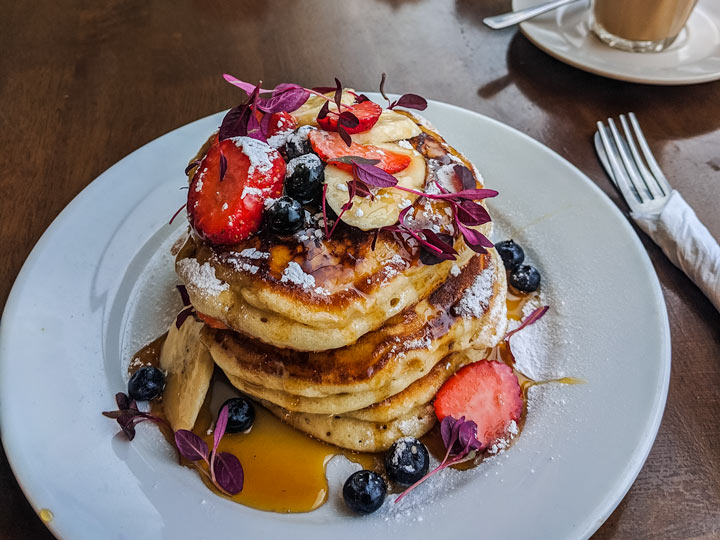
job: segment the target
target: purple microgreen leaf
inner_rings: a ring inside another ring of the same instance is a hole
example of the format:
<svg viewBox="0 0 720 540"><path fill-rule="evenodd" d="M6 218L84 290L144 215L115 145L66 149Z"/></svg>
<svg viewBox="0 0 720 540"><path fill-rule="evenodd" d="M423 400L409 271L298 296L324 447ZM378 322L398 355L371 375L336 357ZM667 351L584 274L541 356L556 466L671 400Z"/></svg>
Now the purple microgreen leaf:
<svg viewBox="0 0 720 540"><path fill-rule="evenodd" d="M176 218L186 206L186 204L183 204L173 215L170 220L168 224L171 225Z"/></svg>
<svg viewBox="0 0 720 540"><path fill-rule="evenodd" d="M360 163L354 160L352 162L352 170L354 177L367 185L370 185L376 187L391 187L397 185L398 181L396 178L382 169L373 165Z"/></svg>
<svg viewBox="0 0 720 540"><path fill-rule="evenodd" d="M337 131L342 139L348 147L350 147L352 143L352 139L343 126L338 125L337 130Z"/></svg>
<svg viewBox="0 0 720 540"><path fill-rule="evenodd" d="M247 136L253 138L262 142L267 142L267 138L263 134L260 124L255 114L251 113L249 116L247 124Z"/></svg>
<svg viewBox="0 0 720 540"><path fill-rule="evenodd" d="M222 182L224 178L227 171L227 159L223 153L221 149L220 152L220 170L219 181Z"/></svg>
<svg viewBox="0 0 720 540"><path fill-rule="evenodd" d="M455 211L456 219L464 225L471 226L477 226L492 221L486 209L481 205L469 200L462 200L458 203L453 205Z"/></svg>
<svg viewBox="0 0 720 540"><path fill-rule="evenodd" d="M356 98L356 103L360 103L368 101L371 101L369 97L368 97L364 94L360 94L355 96Z"/></svg>
<svg viewBox="0 0 720 540"><path fill-rule="evenodd" d="M345 156L333 157L328 163L342 163L350 165L354 163L366 165L375 165L381 161L378 159L370 159L357 156L347 155L349 156Z"/></svg>
<svg viewBox="0 0 720 540"><path fill-rule="evenodd" d="M458 441L462 450L457 454L466 454L473 450L477 450L481 449L483 445L477 438L477 424L473 421L465 421L460 426L458 433Z"/></svg>
<svg viewBox="0 0 720 540"><path fill-rule="evenodd" d="M497 196L498 192L494 190L486 189L470 189L468 190L463 190L459 192L451 193L450 192L437 194L432 194L417 192L421 195L427 198L434 199L453 199L480 200Z"/></svg>
<svg viewBox="0 0 720 540"><path fill-rule="evenodd" d="M328 232L327 202L326 199L327 194L328 184L323 182L322 193L322 204L323 224L325 236L327 238L329 237Z"/></svg>
<svg viewBox="0 0 720 540"><path fill-rule="evenodd" d="M340 113L338 120L339 124L346 128L352 129L358 126L360 122L356 115L351 112L346 110Z"/></svg>
<svg viewBox="0 0 720 540"><path fill-rule="evenodd" d="M181 311L176 318L175 324L177 329L180 329L185 321L194 311L193 307L189 306Z"/></svg>
<svg viewBox="0 0 720 540"><path fill-rule="evenodd" d="M465 165L458 164L453 167L454 172L458 177L461 181L461 185L463 186L463 190L468 190L477 188L477 183L472 173Z"/></svg>
<svg viewBox="0 0 720 540"><path fill-rule="evenodd" d="M122 392L118 392L115 396L116 402L118 409L123 410L130 408L130 403L129 396Z"/></svg>
<svg viewBox="0 0 720 540"><path fill-rule="evenodd" d="M303 105L307 100L310 94L306 89L297 85L283 83L275 88L272 95L269 99L262 99L258 101L258 108L266 113L289 112L293 112Z"/></svg>
<svg viewBox="0 0 720 540"><path fill-rule="evenodd" d="M334 101L337 107L338 112L341 111L342 89L343 91L342 84L338 78L335 78L336 87L334 97Z"/></svg>
<svg viewBox="0 0 720 540"><path fill-rule="evenodd" d="M455 418L451 416L446 416L441 422L440 427L441 437L444 445L446 449L451 448L455 441L451 440L453 432L453 427L456 422Z"/></svg>
<svg viewBox="0 0 720 540"><path fill-rule="evenodd" d="M201 163L201 160L195 160L191 162L190 162L186 168L185 167L184 175L188 175L190 171Z"/></svg>
<svg viewBox="0 0 720 540"><path fill-rule="evenodd" d="M244 482L244 472L241 463L235 455L225 452L220 452L215 456L214 461L215 482L221 489L231 495L234 495L242 491Z"/></svg>
<svg viewBox="0 0 720 540"><path fill-rule="evenodd" d="M421 253L421 260L423 264L430 265L437 264L443 261L456 259L457 252L449 242L452 242L452 236L444 234L440 235L429 229L422 229L422 232L425 237L425 242L421 244L421 248L426 251Z"/></svg>
<svg viewBox="0 0 720 540"><path fill-rule="evenodd" d="M384 88L386 80L386 73L383 72L381 76L381 80L379 88L379 90L384 99L390 103L390 100L385 93Z"/></svg>
<svg viewBox="0 0 720 540"><path fill-rule="evenodd" d="M322 94L326 94L330 92L334 92L337 88L333 86L325 86L323 87L315 87L311 88L313 91Z"/></svg>
<svg viewBox="0 0 720 540"><path fill-rule="evenodd" d="M133 440L136 434L135 428L133 424L121 424L118 418L118 423L119 423L122 431L130 442L131 441Z"/></svg>
<svg viewBox="0 0 720 540"><path fill-rule="evenodd" d="M465 240L465 243L474 251L481 254L486 253L486 248L494 247L493 246L492 242L487 239L483 234L478 231L471 229L456 221L456 225Z"/></svg>
<svg viewBox="0 0 720 540"><path fill-rule="evenodd" d="M119 418L122 415L127 413L123 410L117 410L113 411L104 411L100 414L108 418L115 419Z"/></svg>
<svg viewBox="0 0 720 540"><path fill-rule="evenodd" d="M216 451L220 441L224 434L227 426L229 411L229 405L224 405L219 412L214 431L213 455Z"/></svg>
<svg viewBox="0 0 720 540"><path fill-rule="evenodd" d="M190 430L179 429L174 435L175 444L178 450L183 457L191 461L208 460L209 450L207 445L204 440Z"/></svg>
<svg viewBox="0 0 720 540"><path fill-rule="evenodd" d="M223 78L229 83L245 91L249 95L250 95L257 90L260 92L258 93L268 93L272 91L270 90L260 89L258 90L258 86L240 80L231 75L227 74L223 74Z"/></svg>
<svg viewBox="0 0 720 540"><path fill-rule="evenodd" d="M189 296L187 289L185 285L176 285L176 289L177 288L184 306L188 306L191 304Z"/></svg>
<svg viewBox="0 0 720 540"><path fill-rule="evenodd" d="M398 106L411 109L421 110L425 110L427 107L427 101L422 97L416 94L407 93L401 96L398 100L393 103L393 107Z"/></svg>
<svg viewBox="0 0 720 540"><path fill-rule="evenodd" d="M329 106L330 102L326 101L320 109L318 113L317 118L318 121L323 119L326 118L329 112Z"/></svg>
<svg viewBox="0 0 720 540"><path fill-rule="evenodd" d="M375 196L366 184L359 180L353 180L348 183L350 184L355 192L353 193L362 197L368 197L372 200L375 201Z"/></svg>
<svg viewBox="0 0 720 540"><path fill-rule="evenodd" d="M526 317L519 326L511 331L507 332L503 339L506 341L508 341L510 337L514 334L527 327L533 324L542 318L546 313L550 309L548 305L537 308L531 314Z"/></svg>

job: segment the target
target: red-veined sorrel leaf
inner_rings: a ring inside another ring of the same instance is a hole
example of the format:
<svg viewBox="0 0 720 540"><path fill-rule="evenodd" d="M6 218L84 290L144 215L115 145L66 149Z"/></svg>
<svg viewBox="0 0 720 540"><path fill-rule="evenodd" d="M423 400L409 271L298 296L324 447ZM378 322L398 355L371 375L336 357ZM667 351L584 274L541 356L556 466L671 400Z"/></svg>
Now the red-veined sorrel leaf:
<svg viewBox="0 0 720 540"><path fill-rule="evenodd" d="M411 93L403 95L395 102L391 108L399 106L411 109L421 110L425 110L427 107L427 101L422 97L416 94L409 94Z"/></svg>
<svg viewBox="0 0 720 540"><path fill-rule="evenodd" d="M190 461L207 460L208 458L209 450L207 445L204 440L191 431L182 429L175 432L174 438L176 447L182 456Z"/></svg>
<svg viewBox="0 0 720 540"><path fill-rule="evenodd" d="M237 457L232 454L225 452L220 452L215 456L214 463L215 480L218 486L231 495L234 495L242 491L244 482L244 472L241 464Z"/></svg>
<svg viewBox="0 0 720 540"><path fill-rule="evenodd" d="M533 324L542 318L546 313L549 309L549 305L545 305L536 309L522 321L520 325L516 328L511 331L507 332L504 338L506 342L512 335L529 326Z"/></svg>
<svg viewBox="0 0 720 540"><path fill-rule="evenodd" d="M214 436L213 453L215 453L217 449L219 443L225 432L227 426L229 411L228 405L224 405L219 412L214 432Z"/></svg>
<svg viewBox="0 0 720 540"><path fill-rule="evenodd" d="M373 165L361 163L355 160L352 161L353 169L353 174L357 179L366 184L376 187L390 187L394 186L398 183L398 179L380 168Z"/></svg>
<svg viewBox="0 0 720 540"><path fill-rule="evenodd" d="M189 306L191 302L185 285L177 285L176 288L177 288L184 306Z"/></svg>

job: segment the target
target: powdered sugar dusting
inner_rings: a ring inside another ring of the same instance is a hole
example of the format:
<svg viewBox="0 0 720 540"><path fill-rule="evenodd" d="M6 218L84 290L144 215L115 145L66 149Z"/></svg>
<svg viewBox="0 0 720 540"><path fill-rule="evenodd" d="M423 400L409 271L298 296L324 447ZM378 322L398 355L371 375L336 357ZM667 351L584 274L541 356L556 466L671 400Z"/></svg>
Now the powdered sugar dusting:
<svg viewBox="0 0 720 540"><path fill-rule="evenodd" d="M178 269L187 286L191 288L197 293L207 296L216 296L229 289L229 285L216 277L215 269L207 262L201 265L195 258L186 258L178 262Z"/></svg>
<svg viewBox="0 0 720 540"><path fill-rule="evenodd" d="M465 292L463 296L457 304L455 309L457 314L465 318L480 318L488 308L490 299L492 296L494 280L494 270L493 265L489 265L476 277L474 282Z"/></svg>
<svg viewBox="0 0 720 540"><path fill-rule="evenodd" d="M247 248L240 252L238 256L254 260L261 259L267 259L270 257L270 253L266 252L262 252L254 248Z"/></svg>
<svg viewBox="0 0 720 540"><path fill-rule="evenodd" d="M322 167L322 163L320 159L317 155L311 153L309 154L305 154L298 157L292 159L287 163L286 168L286 177L293 175L295 171L295 168L302 165L309 169L315 167Z"/></svg>
<svg viewBox="0 0 720 540"><path fill-rule="evenodd" d="M273 150L268 144L250 137L243 136L241 137L235 137L231 139L235 144L250 160L250 166L247 174L252 175L256 170L262 173L271 171L273 164L270 158L270 154Z"/></svg>
<svg viewBox="0 0 720 540"><path fill-rule="evenodd" d="M283 272L280 282L284 283L289 282L300 286L306 289L315 287L315 277L304 272L299 264L291 260Z"/></svg>

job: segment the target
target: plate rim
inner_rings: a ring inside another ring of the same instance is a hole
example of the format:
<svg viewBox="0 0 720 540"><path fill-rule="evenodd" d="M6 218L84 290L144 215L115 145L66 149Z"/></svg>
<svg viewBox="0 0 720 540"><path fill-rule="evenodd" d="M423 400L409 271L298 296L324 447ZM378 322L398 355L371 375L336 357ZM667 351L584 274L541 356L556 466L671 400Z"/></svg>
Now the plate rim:
<svg viewBox="0 0 720 540"><path fill-rule="evenodd" d="M702 76L680 78L672 80L630 75L606 70L602 68L586 64L579 61L568 55L563 54L554 48L542 43L532 30L532 22L524 22L519 24L520 31L533 45L555 59L582 71L615 80L637 84L644 84L656 86L686 86L711 82L720 80L720 71ZM518 0L512 0L513 10ZM698 5L703 1L698 0Z"/></svg>
<svg viewBox="0 0 720 540"><path fill-rule="evenodd" d="M434 107L448 108L462 114L473 115L497 129L506 130L568 167L599 195L607 209L617 217L638 251L644 266L650 278L653 298L659 311L658 318L662 323L659 329L662 333L661 354L657 357L661 364L652 412L648 417L639 443L625 468L618 472L616 486L612 492L608 491L598 506L596 516L587 515L578 531L578 538L587 539L603 524L623 499L634 483L647 459L656 438L663 416L668 395L672 356L670 326L666 304L659 279L648 254L637 233L623 213L608 196L582 171L567 159L544 144L516 128L481 113L455 105L435 100L428 100ZM176 132L196 122L202 122L224 111L220 111L189 122L158 136L132 151L102 172L82 189L58 214L39 238L23 264L14 281L0 320L0 381L7 380L5 374L10 364L5 353L14 313L19 309L19 291L27 279L28 269L43 250L51 235L82 200L90 196L110 180L107 173L129 159L137 152L161 138ZM33 494L38 495L24 482L13 453L14 444L6 429L4 393L0 393L0 436L8 463L19 487L38 517L41 508ZM76 540L61 535L56 526L56 521L42 522L55 537L61 540Z"/></svg>

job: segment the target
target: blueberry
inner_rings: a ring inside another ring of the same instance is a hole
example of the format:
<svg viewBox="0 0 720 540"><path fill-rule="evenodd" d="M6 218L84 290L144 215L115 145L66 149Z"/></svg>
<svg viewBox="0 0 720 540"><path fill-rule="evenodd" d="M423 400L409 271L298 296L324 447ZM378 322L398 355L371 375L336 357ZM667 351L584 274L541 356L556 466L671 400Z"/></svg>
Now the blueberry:
<svg viewBox="0 0 720 540"><path fill-rule="evenodd" d="M422 478L428 472L429 466L429 454L424 444L412 437L405 437L395 442L388 451L385 456L385 467L387 475L392 481L405 486L413 484Z"/></svg>
<svg viewBox="0 0 720 540"><path fill-rule="evenodd" d="M509 272L515 269L524 261L524 252L522 248L512 240L506 240L495 244L495 248L503 261L505 267Z"/></svg>
<svg viewBox="0 0 720 540"><path fill-rule="evenodd" d="M309 140L308 139L308 133L314 128L310 126L302 126L289 136L285 144L285 154L288 160L291 160L300 156L312 153L312 148Z"/></svg>
<svg viewBox="0 0 720 540"><path fill-rule="evenodd" d="M361 514L368 514L377 510L383 503L386 496L387 487L383 478L373 471L363 470L354 473L348 478L343 487L343 497L348 507L355 512Z"/></svg>
<svg viewBox="0 0 720 540"><path fill-rule="evenodd" d="M287 171L284 185L286 193L302 204L307 204L320 198L322 187L324 180L324 167L321 160L314 154L306 154L290 160L287 164Z"/></svg>
<svg viewBox="0 0 720 540"><path fill-rule="evenodd" d="M165 376L161 370L152 366L145 366L136 371L130 378L128 384L128 394L130 398L139 401L146 401L151 400L157 397L163 392L165 385Z"/></svg>
<svg viewBox="0 0 720 540"><path fill-rule="evenodd" d="M304 225L304 210L299 202L286 195L277 199L270 207L267 212L267 216L269 227L271 232L281 235L290 235L298 231Z"/></svg>
<svg viewBox="0 0 720 540"><path fill-rule="evenodd" d="M226 430L227 433L238 433L247 431L253 425L255 418L255 410L253 405L247 398L231 398L224 402L221 408L228 405L228 420Z"/></svg>
<svg viewBox="0 0 720 540"><path fill-rule="evenodd" d="M510 272L509 279L510 285L520 292L532 292L538 289L541 280L541 276L538 270L534 267L530 265L523 265Z"/></svg>

